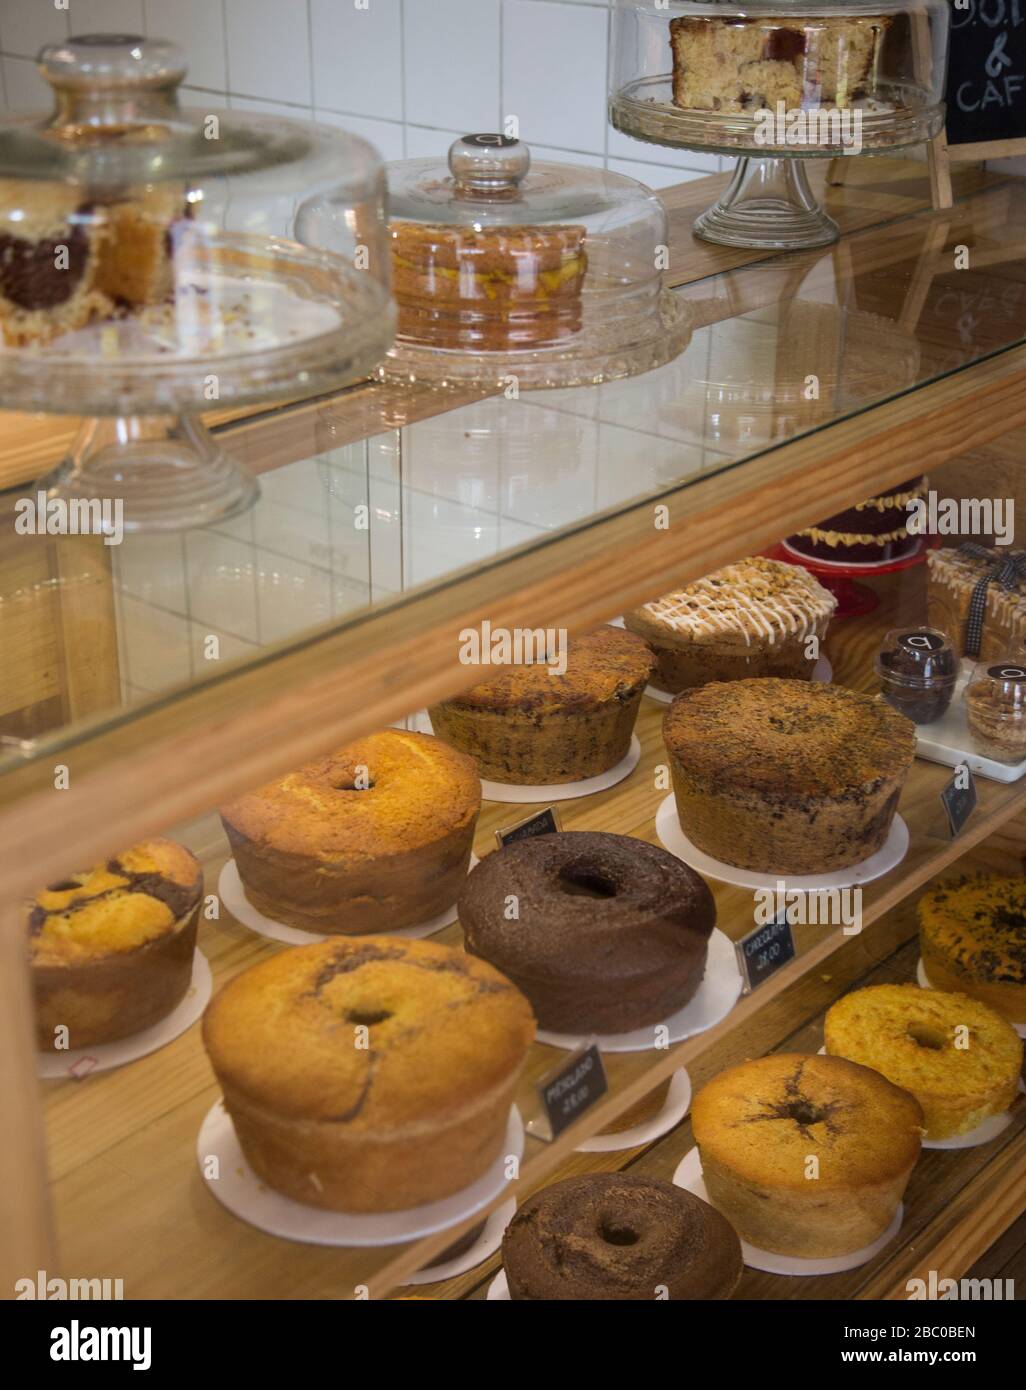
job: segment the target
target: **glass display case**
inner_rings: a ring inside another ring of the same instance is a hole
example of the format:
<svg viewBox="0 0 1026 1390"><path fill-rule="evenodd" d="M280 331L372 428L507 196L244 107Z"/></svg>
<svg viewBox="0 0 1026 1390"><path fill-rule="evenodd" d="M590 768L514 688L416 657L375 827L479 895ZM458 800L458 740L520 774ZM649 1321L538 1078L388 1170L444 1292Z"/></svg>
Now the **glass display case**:
<svg viewBox="0 0 1026 1390"><path fill-rule="evenodd" d="M651 143L739 157L731 187L695 223L695 234L726 245L781 248L829 244L838 231L811 195L803 160L893 150L927 141L942 129L949 9L944 0L914 0L899 5L850 0L821 5L792 0L732 4L729 0L615 0L609 96L610 119L618 131Z"/></svg>
<svg viewBox="0 0 1026 1390"><path fill-rule="evenodd" d="M421 730L425 714L488 675L464 659L468 632L551 629L573 640L749 556L757 576L773 543L930 468L931 484L953 496L1016 496L1022 480L1026 194L1012 179L960 187L958 207L938 222L915 166L887 159L837 194L866 211L866 226L836 252L762 258L727 270L671 215L670 291L694 327L687 347L667 363L630 378L518 397L476 382L425 385L395 378L214 425L213 436L262 478L262 498L243 515L170 537L129 537L117 548L94 536L18 536L6 525L0 543L0 647L11 654L0 683L0 871L4 882L0 1043L9 1059L2 1102L10 1125L4 1259L13 1273L58 1268L48 1234L51 1211L64 1269L121 1277L127 1299L501 1297L499 1243L517 1202L565 1177L618 1174L681 1186L697 1142L688 1107L712 1079L745 1058L817 1052L831 1006L866 985L914 986L920 959L916 905L932 884L969 872L1020 880L1025 784L979 776L976 808L953 837L940 800L954 769L913 752L906 729L898 810L908 834L902 857L860 884L858 931L833 918L794 924L794 956L739 994L756 904L753 887L708 872L716 935L706 969L730 977L720 1011L662 1045L601 1048L608 1087L559 1134L545 1134L539 1088L573 1054L551 1033L524 1047L514 1101L523 1123L494 1131L513 1177L491 1175L463 1204L402 1227L391 1210L376 1228L337 1225L320 1201L299 1201L299 1223L285 1227L250 1182L220 1099L232 1086L230 1044L223 1033L214 1075L196 1018L133 1059L64 1058L40 1088L25 946L27 903L54 910L132 844L167 835L198 863L181 916L201 905L195 942L218 989L288 956L287 941L241 887L244 850L228 839L218 810L286 778L296 788L287 824L301 833L320 797L375 795L332 757L344 744ZM900 1298L940 1260L955 1278L970 1271L1020 1211L1026 1113L1014 1104L985 1143L923 1151L908 1181L899 1231L855 1269L808 1275L801 1288L822 1299ZM560 829L604 835L667 855L666 700L634 680L636 761L602 789L573 787L557 803ZM901 633L925 631L925 564L871 578L877 610L830 624L823 643L830 683L866 711L886 709L874 657ZM488 789L458 849L487 863L503 834L556 801L553 784L518 805ZM390 940L387 958L462 959L462 914L452 909L420 938ZM330 1023L402 1033L390 1001L368 993ZM736 1297L794 1300L795 1275L746 1266ZM618 896L581 867L562 878L583 922ZM44 457L52 422L20 421L0 462ZM275 1073L285 1049L251 1047L252 1033L236 1027L236 1064ZM451 1070L495 1043L475 1043L430 1072L444 1101ZM354 972L340 967L309 983L337 1005ZM382 780L385 832L411 823ZM463 775L440 811L453 816L474 800ZM718 734L730 757L747 756L748 729ZM951 247L964 243L973 253L952 294ZM469 971L423 971L458 991ZM273 1013L260 996L249 1020L262 1031ZM409 885L389 874L381 900ZM287 1105L320 1090L284 1091ZM377 1180L392 1197L385 1158Z"/></svg>

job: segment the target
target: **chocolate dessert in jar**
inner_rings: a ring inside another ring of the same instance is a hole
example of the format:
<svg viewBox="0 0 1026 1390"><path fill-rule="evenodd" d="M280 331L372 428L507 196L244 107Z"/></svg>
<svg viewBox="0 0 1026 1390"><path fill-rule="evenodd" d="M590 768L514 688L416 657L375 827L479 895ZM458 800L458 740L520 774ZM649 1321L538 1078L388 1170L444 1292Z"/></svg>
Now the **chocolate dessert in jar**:
<svg viewBox="0 0 1026 1390"><path fill-rule="evenodd" d="M880 680L882 698L895 709L918 725L933 723L945 714L952 700L959 673L959 659L950 637L939 629L917 627L893 629L887 633L876 658L875 669Z"/></svg>
<svg viewBox="0 0 1026 1390"><path fill-rule="evenodd" d="M1026 759L1026 664L1013 656L1007 661L978 666L965 692L967 721L976 751L997 761L1013 764Z"/></svg>

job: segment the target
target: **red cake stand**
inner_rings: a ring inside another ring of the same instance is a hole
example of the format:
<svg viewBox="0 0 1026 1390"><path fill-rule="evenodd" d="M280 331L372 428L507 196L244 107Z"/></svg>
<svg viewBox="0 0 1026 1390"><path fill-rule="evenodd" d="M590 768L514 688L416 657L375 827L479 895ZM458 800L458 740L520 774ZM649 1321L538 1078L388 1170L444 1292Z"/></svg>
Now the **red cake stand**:
<svg viewBox="0 0 1026 1390"><path fill-rule="evenodd" d="M764 553L767 557L802 566L815 576L837 598L838 604L834 619L860 616L870 613L878 607L880 600L875 591L857 580L863 577L872 577L904 571L924 562L927 550L939 545L939 537L918 537L913 549L906 555L890 561L851 563L823 561L805 555L789 547L785 541L769 548Z"/></svg>

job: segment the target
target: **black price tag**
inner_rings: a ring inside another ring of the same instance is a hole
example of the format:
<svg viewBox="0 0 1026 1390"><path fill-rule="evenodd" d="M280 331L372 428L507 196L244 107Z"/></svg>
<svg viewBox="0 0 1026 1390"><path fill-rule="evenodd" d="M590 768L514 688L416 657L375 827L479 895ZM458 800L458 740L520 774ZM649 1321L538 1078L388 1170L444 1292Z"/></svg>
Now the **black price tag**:
<svg viewBox="0 0 1026 1390"><path fill-rule="evenodd" d="M495 830L495 835L500 848L515 841L546 834L560 832L561 827L556 809L550 806L511 826Z"/></svg>
<svg viewBox="0 0 1026 1390"><path fill-rule="evenodd" d="M538 1089L550 1131L548 1135L538 1133L537 1137L554 1139L609 1090L600 1051L596 1042L585 1045L572 1054L569 1060L538 1083ZM537 1133L532 1127L528 1126L532 1133Z"/></svg>
<svg viewBox="0 0 1026 1390"><path fill-rule="evenodd" d="M744 993L749 993L770 977L785 964L795 958L796 950L791 925L786 919L786 915L781 913L771 922L761 926L735 943L737 958L745 982Z"/></svg>
<svg viewBox="0 0 1026 1390"><path fill-rule="evenodd" d="M941 797L949 823L952 838L957 837L963 828L977 804L977 792L972 772L968 765L963 763L956 768L952 778L941 793Z"/></svg>

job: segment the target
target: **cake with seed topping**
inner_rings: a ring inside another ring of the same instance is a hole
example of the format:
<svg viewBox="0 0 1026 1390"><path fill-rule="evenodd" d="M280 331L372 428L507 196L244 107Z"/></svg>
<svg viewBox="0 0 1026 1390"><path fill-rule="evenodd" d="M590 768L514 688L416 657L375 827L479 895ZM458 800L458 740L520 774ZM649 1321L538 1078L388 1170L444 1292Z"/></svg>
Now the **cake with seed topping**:
<svg viewBox="0 0 1026 1390"><path fill-rule="evenodd" d="M623 616L625 627L641 636L656 653L657 663L650 683L656 688L673 693L713 681L769 676L810 679L838 601L808 570L764 557L751 557L732 564Z"/></svg>
<svg viewBox="0 0 1026 1390"><path fill-rule="evenodd" d="M565 783L598 775L612 768L627 755L641 700L656 661L650 648L639 636L616 627L606 626L567 641L564 654L553 653L553 661L533 660L510 666L429 710L434 731L450 744L473 757L482 777L499 782L525 785Z"/></svg>
<svg viewBox="0 0 1026 1390"><path fill-rule="evenodd" d="M666 713L663 728L680 826L698 848L724 863L755 871L786 875L830 872L860 863L878 851L886 841L916 749L915 725L883 701L842 687L774 678L708 684L679 694Z"/></svg>
<svg viewBox="0 0 1026 1390"><path fill-rule="evenodd" d="M160 839L141 843L85 872L77 872L38 891L28 911L27 928L35 1007L37 1043L41 1048L74 1050L115 1041L147 1029L174 1010L184 997L191 981L203 882L200 864L186 848L171 841Z"/></svg>
<svg viewBox="0 0 1026 1390"><path fill-rule="evenodd" d="M1026 1024L1026 878L980 874L939 881L917 904L923 965L931 986L937 989L959 991L985 1003L1014 1024Z"/></svg>

